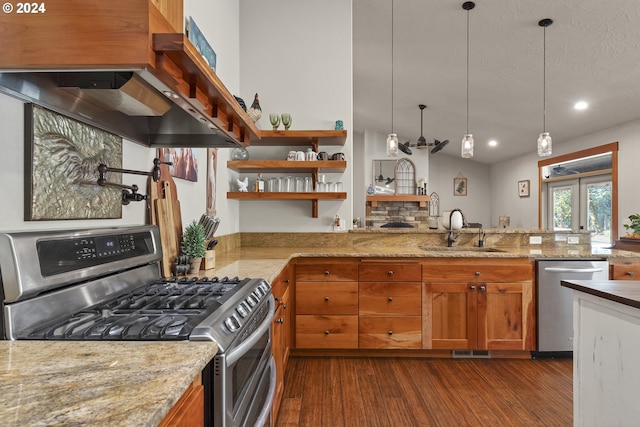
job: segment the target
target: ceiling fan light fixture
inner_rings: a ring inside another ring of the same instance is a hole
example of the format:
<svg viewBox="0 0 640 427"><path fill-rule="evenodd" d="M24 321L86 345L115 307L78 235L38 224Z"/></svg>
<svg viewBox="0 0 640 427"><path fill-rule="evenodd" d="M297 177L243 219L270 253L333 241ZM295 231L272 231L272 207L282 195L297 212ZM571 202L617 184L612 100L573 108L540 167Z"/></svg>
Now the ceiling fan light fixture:
<svg viewBox="0 0 640 427"><path fill-rule="evenodd" d="M421 111L421 121L420 132L420 136L417 140L416 147L418 149L425 149L430 146L431 146L435 145L433 143L429 144L423 135L423 114L424 110L427 106L424 104L419 104L419 107Z"/></svg>
<svg viewBox="0 0 640 427"><path fill-rule="evenodd" d="M465 135L462 140L461 151L461 156L464 158L469 158L473 157L474 145L474 140L472 134L469 133L469 49L469 21L470 11L475 7L475 3L471 1L463 2L462 8L467 12L467 40L466 73L466 114L467 130Z"/></svg>
<svg viewBox="0 0 640 427"><path fill-rule="evenodd" d="M552 24L554 20L546 18L539 21L538 25L543 28L543 131L539 136L537 142L538 155L541 157L546 157L552 155L552 139L549 132L546 129L546 28Z"/></svg>

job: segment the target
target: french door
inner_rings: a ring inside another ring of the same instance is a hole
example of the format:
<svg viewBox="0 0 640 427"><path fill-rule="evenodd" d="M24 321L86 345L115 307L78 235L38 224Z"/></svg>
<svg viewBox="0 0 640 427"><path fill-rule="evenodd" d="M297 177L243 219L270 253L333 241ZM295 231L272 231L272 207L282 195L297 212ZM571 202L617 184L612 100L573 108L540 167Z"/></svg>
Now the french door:
<svg viewBox="0 0 640 427"><path fill-rule="evenodd" d="M559 180L547 183L548 206L547 217L547 222L553 230L574 231L587 229L591 231L592 241L592 246L607 246L611 244L612 198L612 181L611 174L605 174L580 178Z"/></svg>

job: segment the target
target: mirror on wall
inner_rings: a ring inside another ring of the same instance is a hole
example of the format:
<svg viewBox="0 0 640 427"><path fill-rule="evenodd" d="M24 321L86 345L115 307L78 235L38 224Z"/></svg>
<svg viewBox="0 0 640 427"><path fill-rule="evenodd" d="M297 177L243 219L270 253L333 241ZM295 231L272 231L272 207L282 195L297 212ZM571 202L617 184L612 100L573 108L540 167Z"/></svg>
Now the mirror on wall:
<svg viewBox="0 0 640 427"><path fill-rule="evenodd" d="M372 182L374 183L376 194L396 194L395 172L397 160L379 159L373 159L372 164L373 178Z"/></svg>

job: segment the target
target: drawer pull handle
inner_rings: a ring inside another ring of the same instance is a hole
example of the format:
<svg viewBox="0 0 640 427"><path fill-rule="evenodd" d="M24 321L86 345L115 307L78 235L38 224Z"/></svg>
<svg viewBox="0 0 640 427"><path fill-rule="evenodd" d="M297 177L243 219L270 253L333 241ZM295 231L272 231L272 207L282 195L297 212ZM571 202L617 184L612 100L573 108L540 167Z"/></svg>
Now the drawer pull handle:
<svg viewBox="0 0 640 427"><path fill-rule="evenodd" d="M393 276L394 272L393 274L393 271L388 271L388 276Z"/></svg>
<svg viewBox="0 0 640 427"><path fill-rule="evenodd" d="M629 277L633 277L634 276L634 272L632 271L630 271L626 273Z"/></svg>
<svg viewBox="0 0 640 427"><path fill-rule="evenodd" d="M476 286L475 285L471 285L473 286L470 286L470 290L476 290Z"/></svg>
<svg viewBox="0 0 640 427"><path fill-rule="evenodd" d="M284 319L283 318L279 318L275 321L280 324L284 323Z"/></svg>
<svg viewBox="0 0 640 427"><path fill-rule="evenodd" d="M274 301L277 302L281 301L280 297L276 297L278 296L274 297Z"/></svg>
<svg viewBox="0 0 640 427"><path fill-rule="evenodd" d="M327 303L329 301L329 297L327 296L325 296L324 299Z"/></svg>
<svg viewBox="0 0 640 427"><path fill-rule="evenodd" d="M323 272L325 273L324 274L325 276L329 276L330 274L331 273L327 270Z"/></svg>
<svg viewBox="0 0 640 427"><path fill-rule="evenodd" d="M476 271L475 274L476 277L478 277L482 274L478 271Z"/></svg>
<svg viewBox="0 0 640 427"><path fill-rule="evenodd" d="M392 302L393 300L393 298L392 297L388 297L388 302Z"/></svg>
<svg viewBox="0 0 640 427"><path fill-rule="evenodd" d="M287 304L285 304L287 303L283 304L283 309L286 309L287 308Z"/></svg>
<svg viewBox="0 0 640 427"><path fill-rule="evenodd" d="M484 286L480 286L480 290L483 292L486 291L486 287Z"/></svg>
<svg viewBox="0 0 640 427"><path fill-rule="evenodd" d="M329 335L330 334L329 330L325 330L324 333L325 335Z"/></svg>
<svg viewBox="0 0 640 427"><path fill-rule="evenodd" d="M393 331L391 330L389 330L388 333L389 336L393 335Z"/></svg>
<svg viewBox="0 0 640 427"><path fill-rule="evenodd" d="M290 283L290 280L289 279L285 279L284 282L288 284Z"/></svg>

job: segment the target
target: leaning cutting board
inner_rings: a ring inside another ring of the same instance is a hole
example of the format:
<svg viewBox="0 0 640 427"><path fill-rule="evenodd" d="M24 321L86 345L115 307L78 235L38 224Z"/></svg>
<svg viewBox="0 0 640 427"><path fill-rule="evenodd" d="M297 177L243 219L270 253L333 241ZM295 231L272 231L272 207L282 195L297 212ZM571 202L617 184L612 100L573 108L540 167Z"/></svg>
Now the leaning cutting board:
<svg viewBox="0 0 640 427"><path fill-rule="evenodd" d="M160 198L155 201L156 218L159 230L163 253L162 264L163 277L172 277L172 267L176 257L178 256L178 246L176 241L174 225L173 224L173 213L166 199Z"/></svg>

